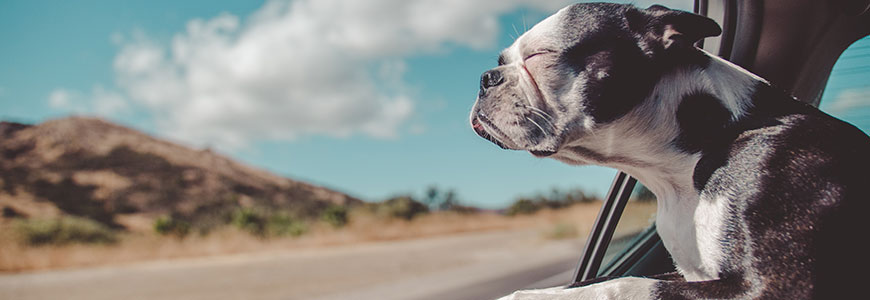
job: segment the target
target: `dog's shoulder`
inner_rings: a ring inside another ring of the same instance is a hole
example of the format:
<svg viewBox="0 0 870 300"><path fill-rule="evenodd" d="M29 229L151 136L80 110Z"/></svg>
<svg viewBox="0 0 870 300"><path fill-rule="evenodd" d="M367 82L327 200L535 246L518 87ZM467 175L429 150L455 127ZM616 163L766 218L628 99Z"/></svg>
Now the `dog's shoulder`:
<svg viewBox="0 0 870 300"><path fill-rule="evenodd" d="M694 175L696 188L701 191L715 171L725 168L730 175L742 174L736 178L752 178L760 174L771 176L807 173L819 175L812 178L802 178L811 181L817 181L823 177L829 180L836 180L843 174L852 174L853 179L868 178L866 171L870 166L870 137L854 126L831 116L807 104L796 100L777 88L765 84L759 86L753 95L754 103L745 116L729 125L719 140L704 149ZM859 174L862 168L866 174ZM843 182L850 181L843 178Z"/></svg>
<svg viewBox="0 0 870 300"><path fill-rule="evenodd" d="M745 121L737 123L738 141L742 139L763 141L758 146L768 148L779 153L785 159L800 164L809 161L839 163L848 161L849 166L869 163L867 154L870 149L870 138L863 131L852 125L829 115L814 107L790 97L783 91L769 85L763 84L756 89L754 106L750 109Z"/></svg>
<svg viewBox="0 0 870 300"><path fill-rule="evenodd" d="M854 126L831 116L811 106L798 101L773 87L764 85L755 94L754 105L742 119L730 125L731 134L721 147L704 149L696 167L693 179L697 189L703 193L731 196L734 215L744 227L738 227L734 240L746 235L753 243L752 267L759 276L777 279L773 282L797 284L812 278L812 296L832 295L854 290L853 281L841 272L856 263L867 264L867 259L854 248L854 228L866 228L867 220L860 215L869 210L865 189L870 182L870 137ZM790 273L782 273L782 269L790 269Z"/></svg>

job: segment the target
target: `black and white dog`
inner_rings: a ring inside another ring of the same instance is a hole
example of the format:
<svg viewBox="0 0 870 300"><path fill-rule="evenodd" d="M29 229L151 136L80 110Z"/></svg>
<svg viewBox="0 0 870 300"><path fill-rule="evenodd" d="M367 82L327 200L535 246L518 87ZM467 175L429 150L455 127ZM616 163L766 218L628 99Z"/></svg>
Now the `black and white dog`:
<svg viewBox="0 0 870 300"><path fill-rule="evenodd" d="M573 288L561 287L517 292L503 299L865 299L863 284L868 278L867 254L862 241L866 235L870 180L870 139L862 131L793 99L761 78L693 46L699 39L720 34L721 29L712 19L655 5L645 10L628 5L599 3L570 5L536 25L500 54L498 66L482 74L478 98L471 112L471 124L476 133L505 149L526 150L538 157L550 157L573 165L594 164L618 168L639 179L658 197L657 229L679 272L650 278L624 277Z"/></svg>

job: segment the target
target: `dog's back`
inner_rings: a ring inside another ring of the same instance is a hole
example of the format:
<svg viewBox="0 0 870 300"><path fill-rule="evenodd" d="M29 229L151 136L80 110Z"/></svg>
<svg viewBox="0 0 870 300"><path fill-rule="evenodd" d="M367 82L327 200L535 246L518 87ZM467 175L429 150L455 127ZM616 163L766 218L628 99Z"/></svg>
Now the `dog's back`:
<svg viewBox="0 0 870 300"><path fill-rule="evenodd" d="M870 182L870 138L857 128L798 101L767 85L757 87L755 105L742 120L713 132L720 138L707 139L693 177L696 188L709 199L716 199L715 195L726 195L745 200L732 203L732 213L722 243L732 260L725 264L735 270L723 270L725 278L729 272L741 274L742 280L780 286L766 286L764 295L779 299L800 298L829 299L834 295L848 295L862 289L850 270L868 263L858 244L867 223L862 215L867 212L867 189Z"/></svg>

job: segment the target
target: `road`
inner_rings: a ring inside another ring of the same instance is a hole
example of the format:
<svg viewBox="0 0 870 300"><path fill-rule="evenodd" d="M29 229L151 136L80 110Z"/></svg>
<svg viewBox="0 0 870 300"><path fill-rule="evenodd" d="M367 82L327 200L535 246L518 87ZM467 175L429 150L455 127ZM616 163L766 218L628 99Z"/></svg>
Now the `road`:
<svg viewBox="0 0 870 300"><path fill-rule="evenodd" d="M44 272L0 275L0 299L92 299L210 299L316 299L321 300L344 299L492 299L520 288L555 286L569 282L583 245L581 240L546 240L535 230L470 233L412 240L396 241L313 249L291 249L283 251L208 258L149 262L129 265Z"/></svg>

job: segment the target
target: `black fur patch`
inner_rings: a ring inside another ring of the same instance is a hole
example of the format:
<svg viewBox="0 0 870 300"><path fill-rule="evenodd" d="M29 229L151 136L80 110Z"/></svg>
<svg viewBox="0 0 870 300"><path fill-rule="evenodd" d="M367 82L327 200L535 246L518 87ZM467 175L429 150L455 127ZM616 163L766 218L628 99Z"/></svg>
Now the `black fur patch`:
<svg viewBox="0 0 870 300"><path fill-rule="evenodd" d="M573 5L566 13L562 22L566 27L561 30L563 36L559 39L568 42L561 55L561 65L566 66L585 83L580 93L588 102L584 104L586 111L597 123L609 123L626 114L645 99L661 75L671 69L688 65L706 66L710 59L691 45L695 40L716 33L711 28L695 34L692 24L699 22L718 28L714 22L706 18L686 13L663 13L663 8L651 11L642 11L630 6L604 3ZM691 39L683 46L663 49L662 35L665 26L676 21L687 21L677 24L686 30L684 38ZM607 74L601 79L599 74Z"/></svg>
<svg viewBox="0 0 870 300"><path fill-rule="evenodd" d="M561 65L567 68L566 72L574 73L584 85L580 92L588 102L584 104L586 114L590 115L597 123L608 123L619 118L643 101L655 83L660 72L651 65L650 58L646 56L640 47L636 38L623 18L613 17L624 15L625 11L634 8L616 4L597 3L593 5L573 5L566 13L562 22L566 27L561 30L563 34L559 39L567 42L560 56ZM599 78L599 74L606 74L605 78Z"/></svg>
<svg viewBox="0 0 870 300"><path fill-rule="evenodd" d="M709 93L698 92L684 96L679 105L676 116L680 130L680 134L674 142L675 146L686 152L695 153L707 149L723 148L733 135L726 132L731 122L732 114L722 103L719 99Z"/></svg>

